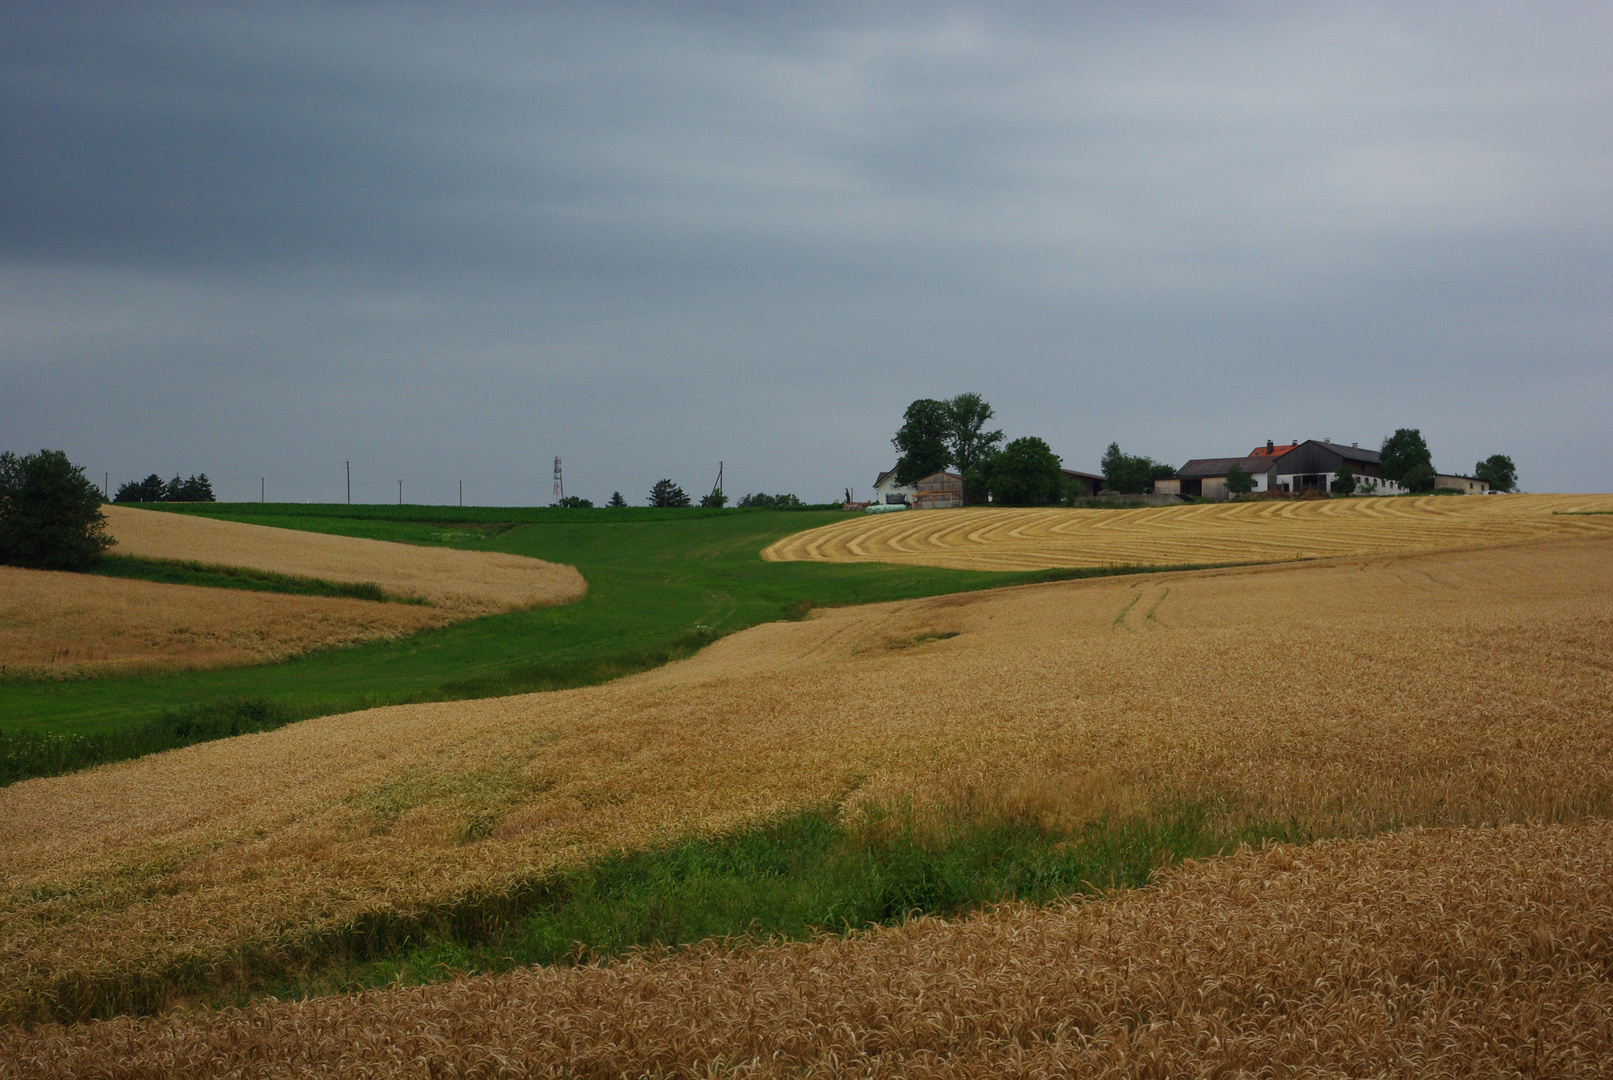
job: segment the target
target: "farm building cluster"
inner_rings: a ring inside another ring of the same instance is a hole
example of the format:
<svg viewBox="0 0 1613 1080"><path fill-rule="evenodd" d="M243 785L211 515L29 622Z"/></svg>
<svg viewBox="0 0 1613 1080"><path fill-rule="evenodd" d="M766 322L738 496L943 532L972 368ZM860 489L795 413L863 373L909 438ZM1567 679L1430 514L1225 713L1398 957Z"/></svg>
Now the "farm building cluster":
<svg viewBox="0 0 1613 1080"><path fill-rule="evenodd" d="M1347 472L1355 477L1354 494L1386 496L1408 493L1400 483L1381 475L1381 453L1353 443L1347 446L1327 440L1296 440L1280 445L1271 440L1239 457L1191 458L1170 478L1155 480L1152 494L1159 497L1194 498L1224 501L1233 495L1227 481L1239 471L1251 481L1250 494L1334 492L1342 474ZM963 505L962 475L952 471L939 471L909 484L898 483L894 467L879 473L875 481L873 501L857 507L928 509ZM1103 475L1062 468L1067 485L1079 499L1108 493ZM1435 488L1456 490L1466 494L1485 494L1489 483L1466 475L1437 474Z"/></svg>
<svg viewBox="0 0 1613 1080"><path fill-rule="evenodd" d="M1155 481L1154 493L1221 500L1229 498L1228 479L1237 469L1252 480L1251 493L1279 492L1297 494L1309 491L1331 493L1346 470L1356 478L1355 495L1396 495L1408 492L1399 482L1382 476L1380 452L1352 443L1346 446L1324 439L1276 444L1270 440L1241 457L1195 458L1178 469L1175 477ZM1466 494L1482 494L1488 491L1488 483L1468 476L1436 474L1435 488L1451 488Z"/></svg>

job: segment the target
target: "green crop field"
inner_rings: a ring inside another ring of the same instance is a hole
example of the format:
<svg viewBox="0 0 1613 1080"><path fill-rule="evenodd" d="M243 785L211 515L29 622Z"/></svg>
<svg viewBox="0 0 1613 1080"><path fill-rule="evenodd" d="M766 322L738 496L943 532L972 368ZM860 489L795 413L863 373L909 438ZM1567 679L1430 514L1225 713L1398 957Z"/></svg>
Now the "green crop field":
<svg viewBox="0 0 1613 1080"><path fill-rule="evenodd" d="M602 510L246 504L163 507L161 511L195 514L259 524L418 544L515 553L573 565L588 579L589 595L578 604L486 617L398 640L317 652L281 663L218 670L70 680L0 680L0 733L94 735L120 731L168 716L208 714L226 703L249 700L283 718L297 718L391 703L479 697L597 683L687 655L715 637L822 606L901 599L1033 580L1040 575L953 571L921 567L763 562L758 551L783 536L850 516L832 510L736 511L630 509Z"/></svg>

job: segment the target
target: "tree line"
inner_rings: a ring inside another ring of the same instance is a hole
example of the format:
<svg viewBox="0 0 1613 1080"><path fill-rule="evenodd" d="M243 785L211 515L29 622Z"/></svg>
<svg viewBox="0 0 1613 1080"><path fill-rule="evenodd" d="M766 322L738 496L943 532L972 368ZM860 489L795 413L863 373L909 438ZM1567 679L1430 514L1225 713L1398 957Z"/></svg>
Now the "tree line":
<svg viewBox="0 0 1613 1080"><path fill-rule="evenodd" d="M930 475L952 468L960 474L964 503L990 502L1006 505L1043 505L1074 502L1082 494L1078 484L1064 480L1061 461L1044 440L1030 435L1004 443L1004 431L985 429L995 412L980 394L969 392L946 400L920 399L911 403L892 442L899 455L894 473L898 485L909 486ZM1419 430L1402 428L1382 441L1380 476L1413 492L1434 492L1437 478L1429 450ZM1116 442L1110 442L1100 462L1104 490L1119 494L1149 494L1158 480L1176 477L1175 467L1146 456L1125 453ZM1474 476L1499 492L1517 491L1516 468L1510 456L1497 454L1475 464ZM1377 480L1359 476L1346 464L1336 475L1332 491L1346 495L1369 489ZM1234 463L1227 478L1228 489L1235 494L1252 491L1254 478Z"/></svg>
<svg viewBox="0 0 1613 1080"><path fill-rule="evenodd" d="M693 500L681 487L669 478L663 478L652 485L646 502L650 507L667 508L685 508L694 505ZM800 508L807 505L794 494L775 494L755 493L742 496L735 505L740 508L763 508L767 509ZM715 485L712 491L702 496L697 504L702 508L724 508L730 499ZM562 508L593 508L593 501L577 496L564 496L552 505ZM614 491L605 508L625 508L628 503L619 491Z"/></svg>
<svg viewBox="0 0 1613 1080"><path fill-rule="evenodd" d="M896 483L905 486L948 468L959 473L965 503L991 502L1006 505L1044 505L1071 501L1085 494L1084 485L1066 480L1061 461L1045 440L1031 435L1005 441L1005 432L986 427L996 414L979 393L967 392L946 400L920 399L911 403L892 442L899 455L894 472ZM1135 494L1151 491L1155 479L1176 475L1173 467L1144 456L1125 454L1116 443L1111 443L1102 461L1105 489L1118 493Z"/></svg>
<svg viewBox="0 0 1613 1080"><path fill-rule="evenodd" d="M167 483L157 474L153 473L143 480L126 482L119 487L113 499L116 503L185 502L212 502L216 501L209 478L204 472L184 478L177 474Z"/></svg>

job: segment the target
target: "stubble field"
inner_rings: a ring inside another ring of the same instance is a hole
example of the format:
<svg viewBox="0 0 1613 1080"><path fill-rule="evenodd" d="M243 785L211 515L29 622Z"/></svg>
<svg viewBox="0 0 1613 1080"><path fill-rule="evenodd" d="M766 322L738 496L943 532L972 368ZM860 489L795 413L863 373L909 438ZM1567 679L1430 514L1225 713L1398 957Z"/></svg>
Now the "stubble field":
<svg viewBox="0 0 1613 1080"><path fill-rule="evenodd" d="M1069 567L1235 564L1482 547L1613 531L1613 495L1507 495L1478 497L1365 498L1345 500L1279 501L1187 505L1129 510L979 508L872 515L805 531L768 545L762 556L772 561L885 562L969 570L1015 571Z"/></svg>
<svg viewBox="0 0 1613 1080"><path fill-rule="evenodd" d="M960 791L1034 805L1050 822L1087 820L1183 798L1214 804L1228 820L1292 820L1317 833L1346 836L1411 825L1461 826L1584 821L1606 815L1613 796L1613 542L1599 537L1467 552L1349 559L1322 564L1093 580L820 612L805 622L767 624L723 640L689 661L600 687L511 698L373 709L0 791L0 1007L11 1020L152 1005L181 974L225 969L252 956L292 956L378 916L402 920L474 901L614 847L638 848L658 838L720 829L817 800L932 803Z"/></svg>

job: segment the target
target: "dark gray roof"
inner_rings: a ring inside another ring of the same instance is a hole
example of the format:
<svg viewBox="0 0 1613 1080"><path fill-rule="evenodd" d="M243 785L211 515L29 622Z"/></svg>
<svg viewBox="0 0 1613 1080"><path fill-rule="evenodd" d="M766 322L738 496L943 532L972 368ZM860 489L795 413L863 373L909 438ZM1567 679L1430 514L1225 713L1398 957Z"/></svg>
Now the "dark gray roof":
<svg viewBox="0 0 1613 1080"><path fill-rule="evenodd" d="M1282 458L1263 457L1239 457L1200 459L1192 459L1177 471L1178 478L1197 478L1222 477L1228 474L1232 465L1239 465L1245 473L1252 475L1271 472L1277 467Z"/></svg>
<svg viewBox="0 0 1613 1080"><path fill-rule="evenodd" d="M1061 468L1061 472L1066 476L1075 477L1092 480L1101 481L1105 478L1100 474L1094 474L1066 468Z"/></svg>
<svg viewBox="0 0 1613 1080"><path fill-rule="evenodd" d="M1321 440L1309 440L1320 446L1324 447L1348 460L1358 461L1373 464L1379 464L1381 456L1379 451L1353 446L1346 446Z"/></svg>

